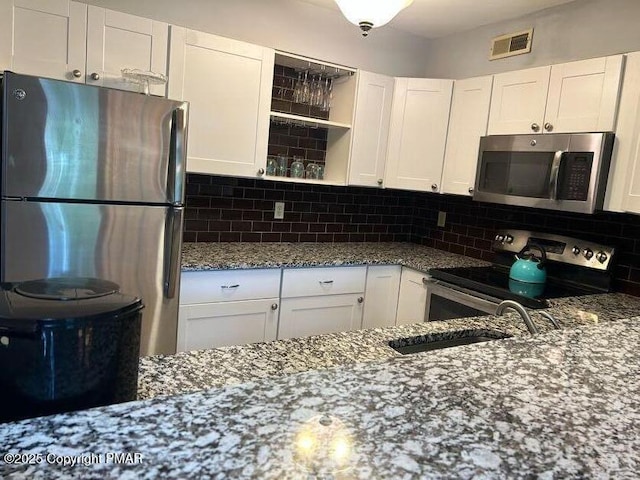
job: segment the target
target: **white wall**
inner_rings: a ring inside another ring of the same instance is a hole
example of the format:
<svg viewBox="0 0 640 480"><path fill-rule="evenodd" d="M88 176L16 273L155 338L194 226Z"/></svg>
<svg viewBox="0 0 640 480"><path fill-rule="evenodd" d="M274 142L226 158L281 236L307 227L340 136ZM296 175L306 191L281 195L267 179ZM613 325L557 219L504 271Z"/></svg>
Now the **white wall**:
<svg viewBox="0 0 640 480"><path fill-rule="evenodd" d="M293 0L81 0L86 3L208 32L323 60L380 73L401 76L423 76L425 52L429 42L424 38L395 30L388 26L372 31L368 38L362 38L357 27L346 21L340 12Z"/></svg>
<svg viewBox="0 0 640 480"><path fill-rule="evenodd" d="M462 78L589 58L640 50L640 0L578 0L517 19L494 24L461 34L444 37L431 41L423 75L437 77ZM491 39L496 36L521 30L534 26L532 53L489 62L488 58Z"/></svg>

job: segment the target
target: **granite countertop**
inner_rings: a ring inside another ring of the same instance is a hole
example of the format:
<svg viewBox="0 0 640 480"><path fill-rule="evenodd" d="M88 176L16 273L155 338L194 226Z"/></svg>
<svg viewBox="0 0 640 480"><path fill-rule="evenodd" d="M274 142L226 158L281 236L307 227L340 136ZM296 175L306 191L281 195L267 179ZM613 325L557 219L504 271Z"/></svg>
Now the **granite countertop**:
<svg viewBox="0 0 640 480"><path fill-rule="evenodd" d="M621 294L605 294L554 300L547 310L557 318L564 330L552 330L550 323L534 312L532 315L542 334L531 336L518 315L489 316L347 332L141 359L139 401L0 425L3 452L32 454L30 463L8 463L0 457L0 478L433 478L635 478L640 455L639 396L640 355L636 353L640 331L640 299ZM314 249L314 259L306 258L306 245L274 245L220 244L187 244L183 258L184 270L361 264L399 264L422 270L439 266L477 265L483 262L411 244L353 244ZM485 343L403 356L388 345L392 339L404 345L427 338L459 337L461 330L498 333L512 337ZM131 454L118 463L107 456L111 452ZM308 450L314 441L334 452L331 457L324 448Z"/></svg>
<svg viewBox="0 0 640 480"><path fill-rule="evenodd" d="M388 345L389 341L467 330L488 330L512 336L530 336L523 321L515 313L508 313L501 317L489 316L352 331L205 350L179 353L175 355L143 357L140 361L139 398L146 399L164 395L172 395L256 380L262 378L278 377L308 370L326 369L344 364L390 359L401 355ZM640 299L623 294L602 294L577 298L555 299L551 308L543 310L552 314L564 328L610 322L635 316L640 310ZM531 310L532 317L541 332L552 330L551 323L536 312Z"/></svg>
<svg viewBox="0 0 640 480"><path fill-rule="evenodd" d="M128 403L0 425L0 440L6 453L33 453L33 465L0 463L2 478L54 479L59 478L264 478L351 478L636 478L640 454L640 353L640 317L442 350L263 379L199 392ZM122 463L106 460L109 452L129 452L129 460Z"/></svg>
<svg viewBox="0 0 640 480"><path fill-rule="evenodd" d="M357 265L389 265L396 264L424 271L435 268L489 265L488 262L411 243L363 243L184 243L182 251L182 271L230 269L296 267Z"/></svg>

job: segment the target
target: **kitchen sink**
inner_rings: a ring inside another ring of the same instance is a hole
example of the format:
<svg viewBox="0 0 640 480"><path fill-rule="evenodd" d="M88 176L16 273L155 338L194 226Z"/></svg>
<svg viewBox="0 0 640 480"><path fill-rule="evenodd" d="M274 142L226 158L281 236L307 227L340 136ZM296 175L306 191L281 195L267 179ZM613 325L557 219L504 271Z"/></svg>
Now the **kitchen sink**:
<svg viewBox="0 0 640 480"><path fill-rule="evenodd" d="M508 338L512 336L502 332L491 330L475 329L473 330L449 331L389 341L389 346L402 354L408 354L441 349L476 343L480 343L504 338Z"/></svg>

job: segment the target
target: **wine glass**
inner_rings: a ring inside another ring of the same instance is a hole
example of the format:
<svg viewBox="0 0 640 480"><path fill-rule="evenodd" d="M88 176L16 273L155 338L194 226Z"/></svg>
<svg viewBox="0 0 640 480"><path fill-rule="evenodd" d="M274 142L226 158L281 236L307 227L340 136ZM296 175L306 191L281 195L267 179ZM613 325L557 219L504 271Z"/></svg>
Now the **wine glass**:
<svg viewBox="0 0 640 480"><path fill-rule="evenodd" d="M310 86L308 80L308 71L304 71L304 78L302 86L301 100L300 103L307 104L309 103L310 97Z"/></svg>
<svg viewBox="0 0 640 480"><path fill-rule="evenodd" d="M298 72L298 77L294 88L293 95L293 102L296 103L302 103L302 72Z"/></svg>
<svg viewBox="0 0 640 480"><path fill-rule="evenodd" d="M325 84L323 90L322 101L320 106L320 110L325 111L329 111L331 106L332 98L332 86L333 82L327 77L325 80Z"/></svg>

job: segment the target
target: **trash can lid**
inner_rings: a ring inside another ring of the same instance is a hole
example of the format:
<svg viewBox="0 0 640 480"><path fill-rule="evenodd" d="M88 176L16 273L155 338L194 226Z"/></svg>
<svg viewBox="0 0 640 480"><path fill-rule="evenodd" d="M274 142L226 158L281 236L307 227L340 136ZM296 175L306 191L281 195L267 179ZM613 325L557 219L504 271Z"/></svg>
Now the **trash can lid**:
<svg viewBox="0 0 640 480"><path fill-rule="evenodd" d="M97 321L111 319L117 316L132 313L143 308L141 299L119 292L119 286L114 282L93 278L79 277L81 278L54 278L34 280L21 283L6 283L1 285L0 296L0 334L21 333L32 333L48 327L76 324L88 321Z"/></svg>
<svg viewBox="0 0 640 480"><path fill-rule="evenodd" d="M51 279L43 279L24 282L15 286L15 292L24 296L38 299L67 301L68 300L81 300L95 298L119 292L119 286L115 283L105 280L92 278L53 278Z"/></svg>

